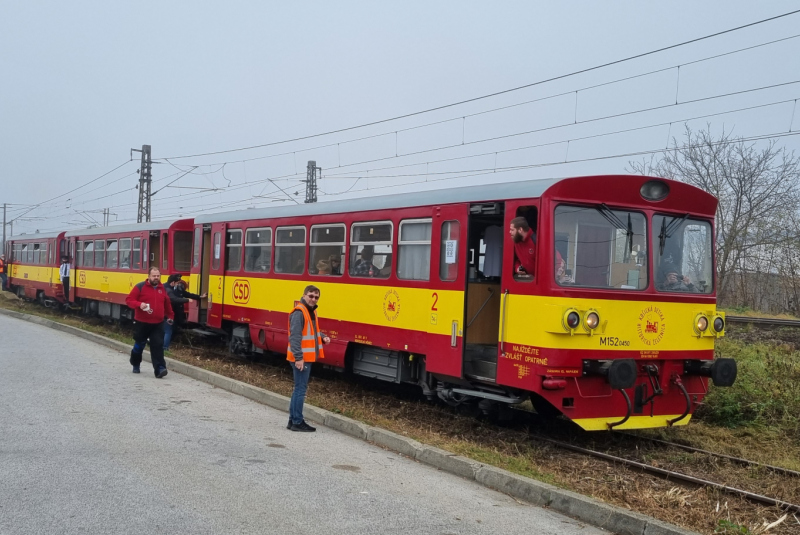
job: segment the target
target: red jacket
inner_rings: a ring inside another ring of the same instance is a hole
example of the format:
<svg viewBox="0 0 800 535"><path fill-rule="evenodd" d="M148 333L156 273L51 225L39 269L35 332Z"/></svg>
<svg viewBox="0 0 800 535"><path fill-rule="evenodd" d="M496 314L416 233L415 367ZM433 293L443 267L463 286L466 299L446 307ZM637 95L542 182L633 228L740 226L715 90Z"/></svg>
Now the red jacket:
<svg viewBox="0 0 800 535"><path fill-rule="evenodd" d="M515 275L519 266L524 268L528 275L535 276L535 244L532 237L533 233L529 231L527 238L520 242L514 242L515 258L514 271Z"/></svg>
<svg viewBox="0 0 800 535"><path fill-rule="evenodd" d="M130 308L135 310L135 320L144 323L161 323L165 318L174 319L174 315L170 300L164 287L161 283L154 287L147 281L143 281L134 286L126 299L126 303ZM148 303L153 313L148 313L140 309L141 303Z"/></svg>

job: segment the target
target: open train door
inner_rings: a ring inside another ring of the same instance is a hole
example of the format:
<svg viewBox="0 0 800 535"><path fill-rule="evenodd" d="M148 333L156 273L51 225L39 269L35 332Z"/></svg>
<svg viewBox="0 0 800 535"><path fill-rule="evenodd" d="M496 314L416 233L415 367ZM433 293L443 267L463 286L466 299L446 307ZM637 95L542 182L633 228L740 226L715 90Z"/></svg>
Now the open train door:
<svg viewBox="0 0 800 535"><path fill-rule="evenodd" d="M434 207L431 234L431 281L430 309L428 313L428 333L438 335L429 337L426 361L426 371L460 378L462 373L464 321L465 309L466 261L466 226L468 211L467 205L459 204L455 205Z"/></svg>
<svg viewBox="0 0 800 535"><path fill-rule="evenodd" d="M78 281L78 270L76 269L77 265L75 255L77 248L76 237L72 237L68 239L68 244L67 248L71 266L70 273L69 295L66 296L69 302L74 303L76 302L76 289ZM64 243L67 242L66 238L65 240L60 240ZM65 253L59 253L62 255ZM59 262L60 264L60 257Z"/></svg>
<svg viewBox="0 0 800 535"><path fill-rule="evenodd" d="M209 273L211 261L211 226L198 224L194 229L192 260L189 281L189 292L201 295L209 293ZM205 298L199 301L192 299L189 303L188 321L206 325L209 299Z"/></svg>
<svg viewBox="0 0 800 535"><path fill-rule="evenodd" d="M224 297L224 285L225 255L226 252L224 242L226 230L226 223L212 223L210 231L210 261L208 281L208 294L207 325L211 327L222 328L222 321Z"/></svg>

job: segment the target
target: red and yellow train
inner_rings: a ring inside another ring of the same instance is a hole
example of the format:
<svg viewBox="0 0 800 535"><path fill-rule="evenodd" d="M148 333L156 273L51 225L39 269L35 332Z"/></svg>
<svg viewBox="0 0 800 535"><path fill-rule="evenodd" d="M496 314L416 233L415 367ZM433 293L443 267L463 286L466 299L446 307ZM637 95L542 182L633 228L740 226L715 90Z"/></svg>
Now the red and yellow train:
<svg viewBox="0 0 800 535"><path fill-rule="evenodd" d="M425 393L453 404L476 400L486 404L518 404L530 398L539 412L561 413L586 430L625 429L685 425L708 391L710 377L716 386L730 386L736 378L736 362L714 358L714 341L724 334L725 316L716 310L713 245L716 198L687 184L653 177L597 176L512 183L206 215L187 220L62 233L48 238L50 245L74 259L72 299L87 311L113 317L131 317L123 302L131 286L144 278L149 263L167 272L189 275L190 291L209 297L189 305L189 320L228 334L235 354L287 351L287 315L308 283L321 288L320 323L334 341L326 349L323 365L386 381L416 383ZM21 277L33 268L27 248L38 238L21 237L10 240L11 283L28 297L60 300L58 276ZM514 273L515 252L507 231L513 218L523 216L535 234L535 273L524 275ZM98 243L106 254L98 266ZM47 253L50 271L59 264ZM92 245L90 265L86 244Z"/></svg>

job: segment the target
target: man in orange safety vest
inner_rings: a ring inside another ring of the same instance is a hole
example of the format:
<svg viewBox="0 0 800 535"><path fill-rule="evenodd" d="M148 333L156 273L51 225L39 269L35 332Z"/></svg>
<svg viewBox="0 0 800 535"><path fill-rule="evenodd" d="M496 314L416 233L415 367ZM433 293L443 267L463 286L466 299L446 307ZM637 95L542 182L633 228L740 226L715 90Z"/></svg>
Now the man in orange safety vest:
<svg viewBox="0 0 800 535"><path fill-rule="evenodd" d="M324 358L323 345L331 342L330 338L320 331L318 319L316 314L317 304L320 297L320 291L316 286L310 285L304 289L304 294L289 316L289 337L287 351L287 360L291 362L294 378L294 387L290 404L290 417L287 428L293 431L312 432L317 430L306 423L303 417L303 406L311 369L311 364L319 358Z"/></svg>

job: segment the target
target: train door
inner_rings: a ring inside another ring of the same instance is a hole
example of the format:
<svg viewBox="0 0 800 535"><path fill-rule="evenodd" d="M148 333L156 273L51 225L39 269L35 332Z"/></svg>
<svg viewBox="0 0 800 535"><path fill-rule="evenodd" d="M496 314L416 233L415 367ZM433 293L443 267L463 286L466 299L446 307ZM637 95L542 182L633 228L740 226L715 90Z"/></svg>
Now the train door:
<svg viewBox="0 0 800 535"><path fill-rule="evenodd" d="M484 381L496 381L498 352L499 330L501 319L501 279L503 267L503 250L508 238L504 225L504 204L496 202L470 205L470 210L467 237L468 262L467 268L465 330L464 375Z"/></svg>
<svg viewBox="0 0 800 535"><path fill-rule="evenodd" d="M200 295L208 294L208 281L211 258L211 230L210 225L201 226L197 225L194 230L191 271L190 280L190 292ZM191 300L189 304L189 313L188 318L190 322L205 324L207 321L208 297L199 301L195 300Z"/></svg>
<svg viewBox="0 0 800 535"><path fill-rule="evenodd" d="M76 299L75 295L77 283L77 269L78 265L75 252L77 251L77 241L75 237L62 240L62 247L66 246L69 252L68 254L70 263L69 290L69 295L65 296L69 302L75 303Z"/></svg>
<svg viewBox="0 0 800 535"><path fill-rule="evenodd" d="M224 299L224 291L225 249L224 242L226 227L225 223L214 223L211 227L211 257L208 281L208 297L207 324L212 327L222 328L222 319Z"/></svg>
<svg viewBox="0 0 800 535"><path fill-rule="evenodd" d="M150 231L149 240L149 265L145 266L149 270L150 267L156 267L160 268L161 266L160 250L161 250L159 242L160 233L157 231Z"/></svg>
<svg viewBox="0 0 800 535"><path fill-rule="evenodd" d="M161 233L161 262L159 266L162 276L163 281L165 282L167 277L171 274L170 259L170 248L169 231L164 229Z"/></svg>
<svg viewBox="0 0 800 535"><path fill-rule="evenodd" d="M528 296L535 295L539 292L542 251L539 233L539 217L540 205L538 200L507 201L504 216L504 235L503 262L501 280L500 321L497 374L497 381L509 385L519 384L532 373L530 361L531 355L525 353L534 349L518 345L520 339L525 339L532 326L531 322L535 321L535 311ZM533 234L533 247L525 246L522 254L530 254L534 256L534 273L516 269L516 257L515 246L508 234L512 219L523 216Z"/></svg>
<svg viewBox="0 0 800 535"><path fill-rule="evenodd" d="M431 289L428 333L439 335L430 337L426 362L426 371L433 373L438 373L461 378L463 354L465 266L466 246L466 226L467 214L465 205L435 207L431 233L432 240L431 255L431 283L435 290Z"/></svg>

